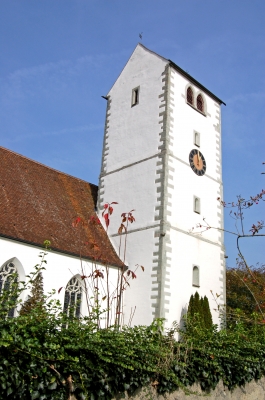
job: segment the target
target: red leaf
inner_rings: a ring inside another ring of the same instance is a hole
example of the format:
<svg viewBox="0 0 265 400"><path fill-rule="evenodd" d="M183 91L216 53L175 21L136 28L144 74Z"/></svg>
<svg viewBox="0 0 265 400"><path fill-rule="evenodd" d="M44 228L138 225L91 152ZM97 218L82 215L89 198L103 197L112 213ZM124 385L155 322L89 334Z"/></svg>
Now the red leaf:
<svg viewBox="0 0 265 400"><path fill-rule="evenodd" d="M78 226L78 225L81 221L83 225L83 222L81 218L79 217L77 217L73 220L72 225L74 227Z"/></svg>
<svg viewBox="0 0 265 400"><path fill-rule="evenodd" d="M113 212L113 207L110 206L109 209L109 214L111 215Z"/></svg>
<svg viewBox="0 0 265 400"><path fill-rule="evenodd" d="M112 202L109 204L118 204L118 202Z"/></svg>
<svg viewBox="0 0 265 400"><path fill-rule="evenodd" d="M108 203L104 204L103 208L106 209L108 208Z"/></svg>
<svg viewBox="0 0 265 400"><path fill-rule="evenodd" d="M104 217L106 226L108 227L109 225L109 218L108 214L105 214Z"/></svg>
<svg viewBox="0 0 265 400"><path fill-rule="evenodd" d="M97 277L104 279L104 274L99 270L95 270L94 273L94 278L99 278Z"/></svg>
<svg viewBox="0 0 265 400"><path fill-rule="evenodd" d="M142 271L144 271L144 266L141 266Z"/></svg>
<svg viewBox="0 0 265 400"><path fill-rule="evenodd" d="M59 294L63 288L62 286L60 289L59 287L58 294Z"/></svg>

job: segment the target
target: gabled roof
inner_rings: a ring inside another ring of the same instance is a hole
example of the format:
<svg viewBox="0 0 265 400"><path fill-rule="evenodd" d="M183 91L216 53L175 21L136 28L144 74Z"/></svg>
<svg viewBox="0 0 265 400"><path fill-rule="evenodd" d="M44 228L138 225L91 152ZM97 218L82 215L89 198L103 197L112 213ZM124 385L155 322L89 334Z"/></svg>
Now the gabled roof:
<svg viewBox="0 0 265 400"><path fill-rule="evenodd" d="M0 146L0 236L31 244L42 247L44 240L50 240L52 250L77 256L81 253L82 257L115 266L123 266L110 242L106 232L100 223L93 223L97 216L95 211L98 187L92 184L53 169L4 148ZM72 223L76 217L80 217L85 223L80 223L74 228Z"/></svg>
<svg viewBox="0 0 265 400"><path fill-rule="evenodd" d="M173 68L184 76L191 82L193 83L204 92L206 93L216 101L220 104L224 104L226 107L226 103L225 103L199 82L185 71L172 61L170 60L168 60L170 64Z"/></svg>
<svg viewBox="0 0 265 400"><path fill-rule="evenodd" d="M162 60L167 64L169 65L182 75L184 76L190 81L220 104L222 104L226 105L223 101L214 94L199 82L185 71L172 61L169 59L167 59L155 52L151 50L146 47L141 43L138 43L129 59L123 69L119 75L120 76L131 58L137 49L137 48L141 48L156 57ZM119 77L118 77L115 82L117 81ZM116 84L114 82L114 84L112 87ZM107 98L107 97L102 96L102 97Z"/></svg>

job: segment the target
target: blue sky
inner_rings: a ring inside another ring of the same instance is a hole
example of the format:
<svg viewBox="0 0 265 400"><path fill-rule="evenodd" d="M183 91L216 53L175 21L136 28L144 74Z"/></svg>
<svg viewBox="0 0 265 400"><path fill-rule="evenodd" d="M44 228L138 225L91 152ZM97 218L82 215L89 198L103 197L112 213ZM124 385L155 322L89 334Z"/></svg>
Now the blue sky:
<svg viewBox="0 0 265 400"><path fill-rule="evenodd" d="M172 60L219 97L228 105L222 109L224 199L232 202L239 193L246 198L265 189L265 168L262 164L265 159L265 3L261 0L163 0L136 0L131 2L118 0L24 0L1 1L0 2L0 145L57 169L97 184L99 175L106 102L100 97L108 92L139 40L139 33L143 32L143 45ZM243 249L250 263L264 262L264 239L244 239ZM245 214L246 232L257 219L265 219L265 202L255 206ZM226 244L229 266L234 266L237 253L234 238L226 234ZM234 231L233 222L226 212L226 228Z"/></svg>

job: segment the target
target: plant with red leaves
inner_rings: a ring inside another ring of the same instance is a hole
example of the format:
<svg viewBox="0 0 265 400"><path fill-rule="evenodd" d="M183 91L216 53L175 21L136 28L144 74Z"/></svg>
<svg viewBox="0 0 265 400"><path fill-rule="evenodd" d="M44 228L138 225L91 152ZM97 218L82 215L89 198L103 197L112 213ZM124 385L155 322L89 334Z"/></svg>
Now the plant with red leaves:
<svg viewBox="0 0 265 400"><path fill-rule="evenodd" d="M109 203L105 203L103 207L102 218L103 216L106 225L107 231L109 226L110 221L109 217L111 216L113 212L113 208L112 205L115 204L119 204L116 202L113 202Z"/></svg>
<svg viewBox="0 0 265 400"><path fill-rule="evenodd" d="M122 220L118 232L120 236L119 257L123 246L123 266L118 270L117 277L117 281L114 285L115 289L111 289L110 274L110 270L108 261L107 259L102 270L98 264L98 260L102 261L101 253L99 254L100 247L96 240L96 232L97 226L101 224L97 215L91 215L87 221L78 216L73 219L72 226L75 228L81 228L90 224L92 227L93 237L84 244L89 246L93 253L93 261L90 273L85 273L86 266L82 259L80 247L80 260L82 273L81 278L84 285L84 290L86 298L87 306L90 316L96 315L98 328L101 326L102 313L104 314L105 326L107 329L115 320L115 324L118 329L122 326L123 306L123 294L126 288L130 286L129 279L136 280L136 269L141 268L144 272L144 267L137 264L135 270L129 269L125 266L127 239L128 225L133 223L135 219L133 215L133 209L126 213L121 213ZM104 204L102 214L107 232L109 227L111 217L114 211L113 205L119 204L116 201ZM103 311L101 308L105 300L107 304ZM131 315L129 323L131 323L133 315ZM84 231L79 229L79 234ZM93 292L93 296L89 295Z"/></svg>

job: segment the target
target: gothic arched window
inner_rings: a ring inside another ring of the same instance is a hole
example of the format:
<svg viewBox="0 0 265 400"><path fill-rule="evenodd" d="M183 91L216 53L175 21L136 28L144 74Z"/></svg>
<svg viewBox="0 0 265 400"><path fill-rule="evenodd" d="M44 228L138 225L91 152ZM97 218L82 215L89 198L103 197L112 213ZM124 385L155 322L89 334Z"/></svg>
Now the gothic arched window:
<svg viewBox="0 0 265 400"><path fill-rule="evenodd" d="M204 103L203 98L201 94L200 93L197 97L197 109L202 112L204 113Z"/></svg>
<svg viewBox="0 0 265 400"><path fill-rule="evenodd" d="M10 262L6 262L0 269L0 294L3 308L6 303L7 313L7 317L14 317L15 311L15 305L17 297L15 291L17 287L18 277L18 273L14 263Z"/></svg>
<svg viewBox="0 0 265 400"><path fill-rule="evenodd" d="M68 283L66 287L64 301L64 305L63 312L67 314L68 315L78 318L80 317L81 306L82 296L82 288L81 283L77 277L73 277Z"/></svg>
<svg viewBox="0 0 265 400"><path fill-rule="evenodd" d="M193 105L193 97L194 97L192 88L190 87L188 87L187 92L187 102L192 105Z"/></svg>
<svg viewBox="0 0 265 400"><path fill-rule="evenodd" d="M192 281L192 285L198 287L200 286L199 277L199 268L197 266L193 266Z"/></svg>

